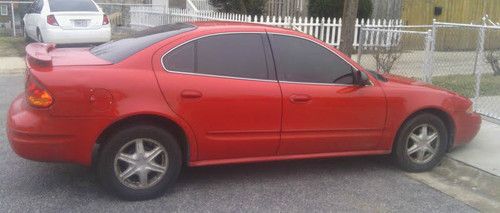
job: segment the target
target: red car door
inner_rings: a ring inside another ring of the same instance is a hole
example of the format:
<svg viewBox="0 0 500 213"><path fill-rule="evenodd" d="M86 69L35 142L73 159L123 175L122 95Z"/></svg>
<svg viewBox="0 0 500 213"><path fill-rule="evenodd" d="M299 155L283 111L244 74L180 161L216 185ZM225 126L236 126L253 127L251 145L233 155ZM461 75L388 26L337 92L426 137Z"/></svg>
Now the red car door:
<svg viewBox="0 0 500 213"><path fill-rule="evenodd" d="M162 59L164 69L157 73L160 86L169 105L177 114L189 124L195 134L198 150L198 160L204 160L225 159L276 155L280 141L281 113L281 93L272 64L269 46L265 32L260 33L241 33L213 35L203 37L183 44L167 53Z"/></svg>
<svg viewBox="0 0 500 213"><path fill-rule="evenodd" d="M279 155L341 152L369 150L376 150L377 146L381 141L386 115L386 101L382 89L377 85L362 86L354 85L354 68L335 53L319 44L304 38L270 34L270 41L283 96L283 112L282 143L279 150Z"/></svg>

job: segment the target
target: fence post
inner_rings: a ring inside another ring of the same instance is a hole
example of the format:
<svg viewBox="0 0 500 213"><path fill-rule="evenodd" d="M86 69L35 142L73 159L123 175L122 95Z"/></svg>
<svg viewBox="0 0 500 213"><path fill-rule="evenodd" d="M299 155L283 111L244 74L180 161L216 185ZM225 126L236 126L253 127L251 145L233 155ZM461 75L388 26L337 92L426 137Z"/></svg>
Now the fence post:
<svg viewBox="0 0 500 213"><path fill-rule="evenodd" d="M425 39L425 55L424 60L423 71L422 76L423 74L422 80L426 82L431 83L432 81L432 55L433 32L432 30L428 30Z"/></svg>
<svg viewBox="0 0 500 213"><path fill-rule="evenodd" d="M482 69L479 69L478 65L479 61L479 60L484 58L484 48L485 38L486 24L486 20L484 16L483 18L483 24L481 28L480 29L478 39L477 58L478 58L475 63L474 69L475 77L476 77L475 94L474 98L473 105L474 110L477 110L477 100L480 96L481 80Z"/></svg>
<svg viewBox="0 0 500 213"><path fill-rule="evenodd" d="M358 48L357 46L358 50L357 63L361 65L362 51L362 50L364 43L364 35L365 31L364 27L366 26L362 22L359 28L359 33Z"/></svg>
<svg viewBox="0 0 500 213"><path fill-rule="evenodd" d="M436 44L436 38L437 30L436 19L433 19L432 24L432 30L429 43L430 43L430 51L428 55L429 59L428 64L428 77L427 81L428 83L432 83L432 77L434 73L434 56Z"/></svg>
<svg viewBox="0 0 500 213"><path fill-rule="evenodd" d="M14 4L12 1L10 4L11 8L10 6L11 10L11 18L12 22L13 36L15 37L17 36L16 29L15 15L14 12Z"/></svg>

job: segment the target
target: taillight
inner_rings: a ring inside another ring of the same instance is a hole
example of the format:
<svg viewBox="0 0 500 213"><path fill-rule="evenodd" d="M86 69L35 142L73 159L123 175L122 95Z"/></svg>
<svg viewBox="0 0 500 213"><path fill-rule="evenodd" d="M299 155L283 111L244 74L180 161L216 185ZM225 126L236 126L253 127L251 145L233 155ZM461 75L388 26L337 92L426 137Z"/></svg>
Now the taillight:
<svg viewBox="0 0 500 213"><path fill-rule="evenodd" d="M102 25L108 25L109 23L109 19L107 15L103 15L103 21Z"/></svg>
<svg viewBox="0 0 500 213"><path fill-rule="evenodd" d="M52 105L53 101L53 99L49 92L39 83L34 78L34 77L30 75L28 75L25 89L26 97L27 101L31 106L39 108L46 108Z"/></svg>
<svg viewBox="0 0 500 213"><path fill-rule="evenodd" d="M47 18L47 23L50 25L55 26L59 26L59 25L54 15L48 15Z"/></svg>

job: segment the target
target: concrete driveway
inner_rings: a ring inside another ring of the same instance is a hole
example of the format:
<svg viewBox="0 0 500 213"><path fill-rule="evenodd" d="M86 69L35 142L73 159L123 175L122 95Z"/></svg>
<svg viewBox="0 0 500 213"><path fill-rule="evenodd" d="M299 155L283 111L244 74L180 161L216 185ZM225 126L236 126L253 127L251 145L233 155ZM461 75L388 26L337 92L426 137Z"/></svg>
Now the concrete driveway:
<svg viewBox="0 0 500 213"><path fill-rule="evenodd" d="M449 196L412 179L391 165L387 157L364 157L280 162L184 169L177 185L164 197L150 201L138 202L124 202L104 192L99 185L90 169L74 165L42 163L22 159L13 152L8 144L5 133L5 118L9 103L23 88L24 80L22 75L0 75L0 209L4 212L132 212L140 211L149 212L248 212L348 212L476 212L473 208Z"/></svg>

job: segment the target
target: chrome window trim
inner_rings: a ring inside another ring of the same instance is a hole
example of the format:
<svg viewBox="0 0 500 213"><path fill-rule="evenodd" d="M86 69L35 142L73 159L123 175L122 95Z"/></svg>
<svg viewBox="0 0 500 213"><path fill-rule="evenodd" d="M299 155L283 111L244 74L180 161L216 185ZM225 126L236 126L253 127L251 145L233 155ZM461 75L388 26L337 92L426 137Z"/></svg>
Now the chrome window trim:
<svg viewBox="0 0 500 213"><path fill-rule="evenodd" d="M189 73L176 71L172 71L166 70L168 72L178 74L193 75L198 76L213 77L230 79L243 80L259 81L266 82L278 82L277 80L263 79L248 78L238 77L228 76L216 75L197 73Z"/></svg>
<svg viewBox="0 0 500 213"><path fill-rule="evenodd" d="M280 81L280 83L298 84L300 84L314 85L323 86L356 86L356 84L346 84L330 83L321 83L305 82L289 81Z"/></svg>
<svg viewBox="0 0 500 213"><path fill-rule="evenodd" d="M285 36L298 38L301 39L318 44L319 45L340 58L353 68L356 71L361 71L335 52L326 47L325 45L309 38L305 38L300 36L295 35L291 35L282 33L268 32L246 31L248 32L228 32L209 34L194 38L179 44L162 55L160 62L164 71L177 74L192 75L198 76L213 77L232 79L241 80L246 80L268 82L279 82L297 84L319 85L326 86L356 86L356 84L348 84L326 83L305 82L289 81L280 81L279 76L275 76L279 79L274 80L266 79L247 78L230 76L217 75L197 73L185 72L167 69L163 61L164 57L176 49L190 42L200 39L208 37L220 35L241 34L268 34ZM370 80L370 84L364 86L374 86L373 82Z"/></svg>
<svg viewBox="0 0 500 213"><path fill-rule="evenodd" d="M182 46L190 42L204 38L214 36L222 35L241 34L266 34L266 32L249 31L247 32L229 32L217 33L205 35L191 39L180 44L171 49L161 56L163 57L160 58L160 62L164 70L164 71L177 74L192 75L198 76L213 77L224 78L228 79L245 80L255 81L268 82L278 82L278 80L265 79L251 78L237 77L233 76L217 75L209 74L197 73L185 72L174 70L167 69L164 63L163 62L164 57L166 57L169 53Z"/></svg>

